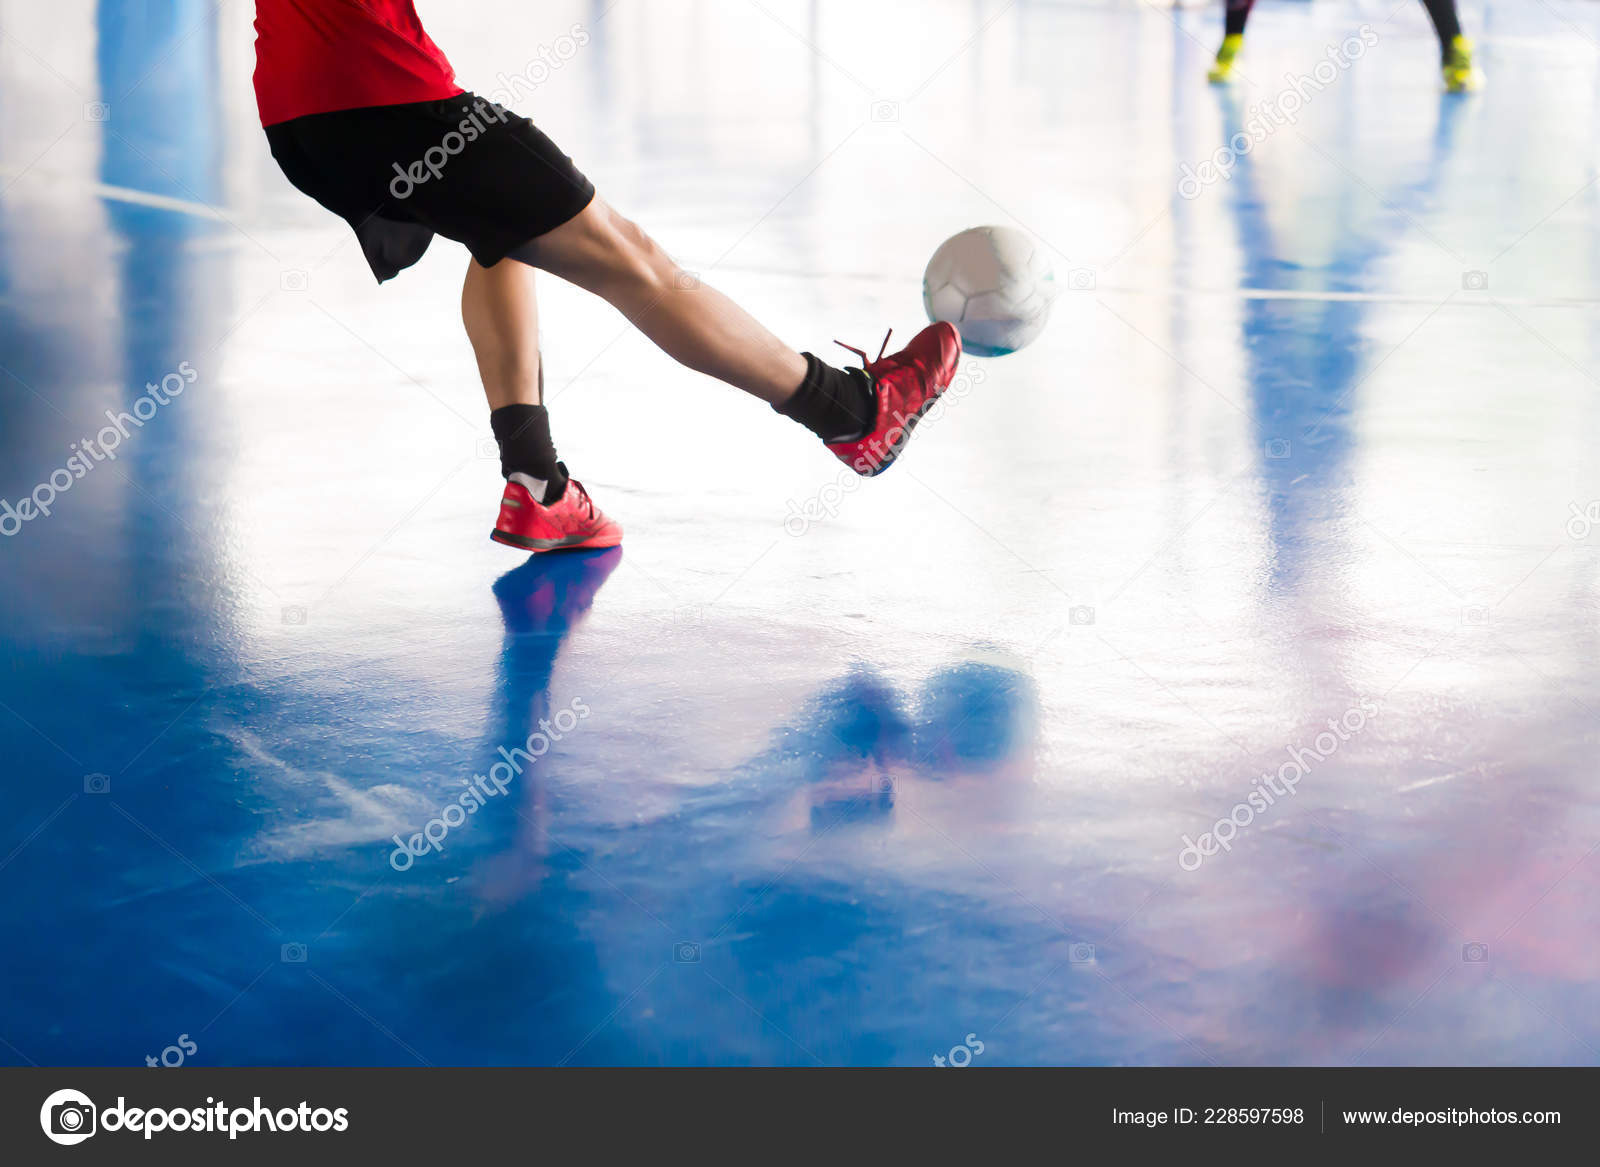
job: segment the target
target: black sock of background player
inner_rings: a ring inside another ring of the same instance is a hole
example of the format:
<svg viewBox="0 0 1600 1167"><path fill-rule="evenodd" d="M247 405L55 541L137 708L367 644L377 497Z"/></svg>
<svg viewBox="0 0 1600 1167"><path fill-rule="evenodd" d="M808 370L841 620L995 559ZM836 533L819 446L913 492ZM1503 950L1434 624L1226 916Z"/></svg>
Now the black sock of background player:
<svg viewBox="0 0 1600 1167"><path fill-rule="evenodd" d="M1454 39L1462 34L1457 11L1455 0L1422 0L1435 27L1443 51L1448 51Z"/></svg>
<svg viewBox="0 0 1600 1167"><path fill-rule="evenodd" d="M555 502L564 493L567 477L559 463L551 435L548 411L541 405L512 404L492 411L490 417L491 426L500 450L502 473L508 480L515 472L547 483L541 503Z"/></svg>
<svg viewBox="0 0 1600 1167"><path fill-rule="evenodd" d="M826 442L832 443L860 438L873 428L877 415L877 401L866 374L860 370L841 370L828 365L809 353L804 353L807 371L800 387L787 402L773 407L776 411L801 423Z"/></svg>
<svg viewBox="0 0 1600 1167"><path fill-rule="evenodd" d="M1254 0L1225 0L1226 12L1225 35L1231 36L1243 34Z"/></svg>

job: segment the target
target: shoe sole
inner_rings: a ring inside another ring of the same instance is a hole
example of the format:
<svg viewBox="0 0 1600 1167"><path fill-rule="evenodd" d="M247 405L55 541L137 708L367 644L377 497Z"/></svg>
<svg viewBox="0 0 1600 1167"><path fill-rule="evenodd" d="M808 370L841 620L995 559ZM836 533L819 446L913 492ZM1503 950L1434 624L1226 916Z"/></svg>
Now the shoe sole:
<svg viewBox="0 0 1600 1167"><path fill-rule="evenodd" d="M493 529L490 536L491 540L515 548L537 552L544 552L567 549L599 549L620 546L621 537L571 536L559 539L535 539Z"/></svg>

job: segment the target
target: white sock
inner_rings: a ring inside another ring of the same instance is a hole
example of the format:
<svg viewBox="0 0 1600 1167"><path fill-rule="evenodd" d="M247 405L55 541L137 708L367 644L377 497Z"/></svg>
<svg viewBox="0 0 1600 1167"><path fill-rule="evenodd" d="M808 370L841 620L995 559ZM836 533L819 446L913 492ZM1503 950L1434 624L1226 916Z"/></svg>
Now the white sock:
<svg viewBox="0 0 1600 1167"><path fill-rule="evenodd" d="M523 486L534 500L542 505L546 503L546 494L550 485L547 480L539 479L521 472L513 472L507 480Z"/></svg>

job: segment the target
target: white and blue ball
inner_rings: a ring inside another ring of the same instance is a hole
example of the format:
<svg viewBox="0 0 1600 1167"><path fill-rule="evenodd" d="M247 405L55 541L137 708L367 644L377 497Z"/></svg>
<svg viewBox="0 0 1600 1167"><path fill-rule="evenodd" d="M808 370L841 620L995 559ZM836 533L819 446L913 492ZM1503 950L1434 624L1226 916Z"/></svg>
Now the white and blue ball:
<svg viewBox="0 0 1600 1167"><path fill-rule="evenodd" d="M966 351L976 356L993 357L1017 351L1032 342L1046 326L1056 289L1052 264L1044 248L1022 231L1002 226L986 226L964 230L941 244L926 267L923 289L924 306L931 321L947 321L957 328Z"/></svg>

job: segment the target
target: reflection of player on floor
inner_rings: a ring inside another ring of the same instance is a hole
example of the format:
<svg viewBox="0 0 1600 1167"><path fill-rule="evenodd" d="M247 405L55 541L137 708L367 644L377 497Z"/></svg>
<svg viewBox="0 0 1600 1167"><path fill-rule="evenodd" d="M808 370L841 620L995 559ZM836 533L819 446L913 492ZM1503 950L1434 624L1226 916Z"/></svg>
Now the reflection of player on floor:
<svg viewBox="0 0 1600 1167"><path fill-rule="evenodd" d="M905 350L854 369L838 369L788 347L727 298L685 273L643 231L608 207L566 155L532 123L459 87L447 59L425 32L411 0L324 4L316 0L257 0L257 99L273 155L292 184L350 223L379 282L418 262L435 234L464 243L471 253L462 299L462 315L475 352L507 483L494 539L526 550L615 546L622 534L558 462L543 398L534 269L544 269L606 299L673 359L758 397L815 432L839 458L863 475L877 474L894 460L916 421L951 382L960 353L960 338L948 323L927 327Z"/></svg>
<svg viewBox="0 0 1600 1167"><path fill-rule="evenodd" d="M1455 0L1421 0L1433 23L1441 45L1443 78L1447 89L1452 92L1464 92L1480 88L1483 78L1473 63L1473 44L1462 33ZM1235 59L1241 46L1243 33L1255 0L1224 0L1226 11L1225 36L1209 74L1211 82L1220 83L1231 80Z"/></svg>

